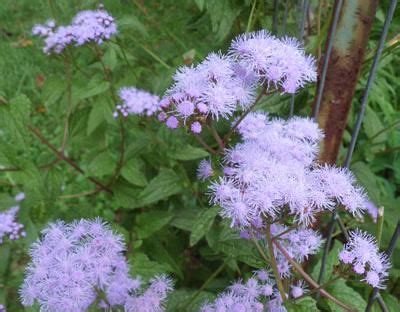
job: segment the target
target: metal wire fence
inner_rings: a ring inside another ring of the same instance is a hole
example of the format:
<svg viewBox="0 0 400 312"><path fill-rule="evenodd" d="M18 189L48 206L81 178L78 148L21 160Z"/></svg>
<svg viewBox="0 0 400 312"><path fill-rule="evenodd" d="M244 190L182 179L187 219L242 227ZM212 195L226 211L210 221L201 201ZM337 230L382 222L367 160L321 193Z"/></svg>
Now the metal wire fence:
<svg viewBox="0 0 400 312"><path fill-rule="evenodd" d="M349 168L363 120L368 102L368 98L376 76L379 61L383 51L388 32L398 0L392 0L386 15L384 24L369 73L366 85L362 94L361 103L354 128L351 135L351 139L343 165L344 168ZM326 43L324 55L322 62L322 69L319 77L315 103L313 108L312 117L316 120L320 112L321 104L323 97L323 93L327 76L329 61L332 55L332 49L337 29L339 19L343 6L343 0L337 0L333 10L330 28L330 32ZM332 213L331 218L326 231L326 238L321 265L318 277L318 285L322 282L326 269L328 254L331 248L333 235L336 224L338 224L340 229L347 241L349 238L349 234L336 208ZM307 17L310 7L310 0L300 0L297 4L301 9L298 15L299 22L297 38L302 40ZM382 311L389 311L379 293L379 288L374 288L371 294L366 308L366 312L370 311L374 302L377 301ZM386 251L387 255L390 259L400 236L400 219L392 236L388 247ZM279 1L274 1L274 12L272 29L275 34L278 32L278 27ZM289 7L289 0L284 1L284 9L282 23L282 33L286 32ZM290 107L289 116L294 115L295 96L293 95L290 100ZM316 296L319 300L319 291Z"/></svg>

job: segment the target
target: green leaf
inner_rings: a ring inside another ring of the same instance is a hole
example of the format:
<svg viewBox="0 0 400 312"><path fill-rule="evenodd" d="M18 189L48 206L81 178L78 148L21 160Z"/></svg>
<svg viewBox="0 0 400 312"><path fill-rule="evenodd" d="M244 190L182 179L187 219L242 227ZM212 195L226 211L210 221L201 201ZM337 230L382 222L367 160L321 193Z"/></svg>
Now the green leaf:
<svg viewBox="0 0 400 312"><path fill-rule="evenodd" d="M160 171L160 172L155 178L151 180L147 187L140 193L139 198L141 205L147 205L151 204L175 194L181 192L183 188L181 180L173 170L169 169L165 169Z"/></svg>
<svg viewBox="0 0 400 312"><path fill-rule="evenodd" d="M128 15L130 16L125 16L118 19L118 26L122 29L126 29L126 33L132 32L133 34L137 32L145 36L149 35L145 26L142 22L140 22L138 18L132 15Z"/></svg>
<svg viewBox="0 0 400 312"><path fill-rule="evenodd" d="M190 236L190 246L193 246L208 232L212 225L216 216L217 216L219 209L219 207L211 207L213 208L205 209L199 213L195 220L196 220L194 224L193 225L193 229Z"/></svg>
<svg viewBox="0 0 400 312"><path fill-rule="evenodd" d="M133 276L141 276L144 280L148 280L159 274L171 272L168 267L155 261L150 260L147 255L141 253L137 253L130 259Z"/></svg>
<svg viewBox="0 0 400 312"><path fill-rule="evenodd" d="M146 186L148 182L145 175L142 171L140 162L136 159L133 158L126 162L123 167L121 173L124 178L128 181L134 185L139 186Z"/></svg>
<svg viewBox="0 0 400 312"><path fill-rule="evenodd" d="M9 245L7 244L2 244L4 245L0 245L0 279L1 281L3 276L6 272L8 267L8 265L10 259L11 249Z"/></svg>
<svg viewBox="0 0 400 312"><path fill-rule="evenodd" d="M206 0L194 0L200 11L202 11L204 7L205 1Z"/></svg>
<svg viewBox="0 0 400 312"><path fill-rule="evenodd" d="M189 160L193 160L206 157L210 154L204 150L204 149L196 147L194 147L190 145L186 145L184 148L180 148L173 151L169 151L168 153L169 157L173 158L173 159L185 161Z"/></svg>
<svg viewBox="0 0 400 312"><path fill-rule="evenodd" d="M398 311L400 306L400 303L398 299L392 295L385 292L380 292L381 295L383 300L388 308L389 311ZM371 312L380 312L382 311L377 301L375 301L372 307Z"/></svg>
<svg viewBox="0 0 400 312"><path fill-rule="evenodd" d="M371 170L370 166L369 166L363 162L357 162L351 165L351 169L357 178L358 182L363 186L365 187L369 196L372 200L373 202L378 203L380 202L380 195L379 188L377 182L377 177Z"/></svg>
<svg viewBox="0 0 400 312"><path fill-rule="evenodd" d="M373 109L368 106L367 107L363 124L363 128L368 138L370 138L374 136L379 132L384 129L384 127L377 114ZM387 133L383 133L378 136L378 137L374 139L377 142L385 141L387 137Z"/></svg>
<svg viewBox="0 0 400 312"><path fill-rule="evenodd" d="M107 102L108 101L96 101L92 106L92 108L90 112L87 127L87 135L91 135L96 128L99 126L104 122L106 121L110 121L110 117L112 120L112 111L110 107Z"/></svg>
<svg viewBox="0 0 400 312"><path fill-rule="evenodd" d="M96 156L90 164L88 174L94 176L100 177L113 173L116 163L116 162L113 158L107 151Z"/></svg>
<svg viewBox="0 0 400 312"><path fill-rule="evenodd" d="M285 305L287 309L288 312L318 312L319 310L316 305L316 301L313 298L309 297L305 297L298 300L294 303L289 302Z"/></svg>
<svg viewBox="0 0 400 312"><path fill-rule="evenodd" d="M187 312L196 312L200 311L201 306L206 302L212 302L216 297L214 293L204 291L200 292L196 299L192 302L188 309L184 310L183 309L189 300L196 294L196 290L180 289L171 293L168 297L166 312L186 311Z"/></svg>
<svg viewBox="0 0 400 312"><path fill-rule="evenodd" d="M210 15L212 27L213 32L215 32L218 41L222 41L229 33L232 26L236 18L239 14L242 8L241 6L235 6L233 2L229 0L209 0L206 2L207 10Z"/></svg>
<svg viewBox="0 0 400 312"><path fill-rule="evenodd" d="M114 198L116 205L120 206L120 207L128 209L132 209L140 207L140 203L137 198L138 198L138 196L141 191L141 189L134 187L129 183L128 183L121 179L114 185L113 189L114 195L113 199Z"/></svg>
<svg viewBox="0 0 400 312"><path fill-rule="evenodd" d="M334 268L334 266L339 264L339 258L338 256L343 247L342 243L336 240L334 240L332 250L329 252L328 257L326 263L324 275L321 284L323 284L329 280L331 279ZM311 274L315 281L316 280L317 280L319 276L321 264L322 262L322 255L314 267ZM321 249L321 255L323 251Z"/></svg>
<svg viewBox="0 0 400 312"><path fill-rule="evenodd" d="M84 100L103 93L107 91L110 87L109 82L104 81L99 79L98 77L94 77L89 83L89 84L82 87L74 91L74 88L72 92L73 102L75 103L78 101Z"/></svg>
<svg viewBox="0 0 400 312"><path fill-rule="evenodd" d="M358 292L357 292L352 288L347 285L344 279L340 279L325 289L335 297L350 307L354 308L358 311L364 311L366 307L367 303ZM341 312L345 310L330 300L327 300L327 304L332 312Z"/></svg>
<svg viewBox="0 0 400 312"><path fill-rule="evenodd" d="M178 253L177 255L176 250L172 250L169 252L164 246L159 237L155 236L146 241L145 248L147 254L151 254L153 258L157 259L159 261L165 265L168 265L171 271L175 273L179 278L183 280L184 276L182 271L177 261Z"/></svg>
<svg viewBox="0 0 400 312"><path fill-rule="evenodd" d="M166 211L149 211L151 212L142 213L136 217L137 228L137 232L139 239L143 239L149 237L155 233L160 230L165 226L172 220L173 216L172 214Z"/></svg>
<svg viewBox="0 0 400 312"><path fill-rule="evenodd" d="M254 268L265 268L266 264L264 260L261 257L253 242L251 241L240 239L236 231L235 231L225 224L222 224L217 227L213 227L206 235L206 238L209 245L215 251L223 253L229 257L247 264ZM264 246L264 251L267 255L267 250ZM261 241L259 245L262 245Z"/></svg>

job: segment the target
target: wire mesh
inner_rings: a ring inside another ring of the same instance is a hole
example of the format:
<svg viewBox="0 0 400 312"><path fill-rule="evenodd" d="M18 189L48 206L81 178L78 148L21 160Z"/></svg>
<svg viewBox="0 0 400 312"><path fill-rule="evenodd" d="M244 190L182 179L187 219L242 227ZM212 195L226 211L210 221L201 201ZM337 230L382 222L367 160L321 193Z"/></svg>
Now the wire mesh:
<svg viewBox="0 0 400 312"><path fill-rule="evenodd" d="M352 133L350 142L343 167L348 168L350 165L364 116L368 101L368 97L376 75L378 65L384 46L388 32L398 0L392 0L386 16L383 28L370 70L367 82L362 96L360 109L357 115L356 123ZM343 7L343 0L337 0L335 8L332 14L332 19L329 38L326 44L326 48L320 77L317 92L317 97L312 115L316 120L320 110L327 73L329 61L332 53L332 49L340 14ZM331 247L332 237L337 222L347 241L349 238L349 234L335 208L332 214L328 227L326 241L324 248L320 270L318 278L318 284L320 284L324 276L328 253ZM301 15L297 37L301 41L310 4L309 0L300 0L299 5L301 9ZM379 293L379 289L374 288L365 311L369 312L375 300L377 300L382 311L389 311ZM400 221L399 221L388 248L387 253L388 257L391 257L395 246L400 235ZM286 31L289 6L289 0L285 1L284 13L282 23L282 31L284 35ZM274 1L273 32L277 33L278 9L278 1ZM290 108L289 117L293 116L294 112L295 95L292 95L290 101ZM319 299L319 291L316 298Z"/></svg>

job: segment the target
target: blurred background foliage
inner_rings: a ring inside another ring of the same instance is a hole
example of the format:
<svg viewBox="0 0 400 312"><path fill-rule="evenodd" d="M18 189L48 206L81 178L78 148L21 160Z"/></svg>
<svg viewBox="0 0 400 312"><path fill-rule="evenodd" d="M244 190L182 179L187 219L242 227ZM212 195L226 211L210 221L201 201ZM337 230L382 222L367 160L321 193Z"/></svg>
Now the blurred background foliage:
<svg viewBox="0 0 400 312"><path fill-rule="evenodd" d="M104 0L104 7L117 19L119 36L101 46L105 64L110 71L110 81L104 81L101 63L88 47L71 49L72 65L71 110L68 114L69 84L62 57L48 56L41 52L42 42L31 36L32 25L54 18L61 24L68 23L77 11L97 8L99 1L85 0L1 0L0 12L0 211L13 205L12 196L21 191L27 193L19 217L29 233L24 240L0 245L0 302L7 303L9 311L22 311L17 299L29 246L46 223L60 218L68 221L76 218L101 216L125 236L133 272L147 278L156 273L165 272L173 275L177 290L171 296L168 311L194 310L198 303L211 298L236 278L246 276L255 268L265 266L251 243L237 240L237 235L217 217L218 209L209 208L205 185L195 178L197 162L208 155L191 136L180 130L170 131L152 119L129 117L124 123L127 136L124 162L121 168L116 167L120 154L121 141L118 122L111 116L115 106L109 92L124 86L136 86L161 95L171 83L171 76L177 67L199 62L211 51L225 51L233 37L248 30L273 29L273 1L239 0ZM382 247L386 247L400 214L400 55L399 42L400 20L397 8L371 95L351 168L376 205L386 207ZM307 51L319 57L323 49L334 1L315 1L311 3L306 25L305 44ZM338 162L343 161L370 64L380 35L389 1L380 1L373 28ZM297 36L301 9L295 1L278 1L277 34ZM356 282L344 283L330 290L345 302L356 301L360 307L364 305L370 291ZM382 295L391 309L400 303L394 298L400 294L400 254L397 248L387 294ZM271 113L286 116L289 110L289 97L272 96L260 104L261 108ZM316 88L311 85L296 96L295 114L309 115ZM64 153L83 170L81 174L50 150L48 145L60 148L66 126L68 130ZM331 252L327 279L334 270L340 239ZM376 225L367 217L362 225L375 235ZM109 187L113 194L99 190L89 177ZM32 129L39 129L48 146L32 133ZM322 301L318 307L328 311L338 311ZM285 2L289 5L285 24ZM223 132L227 125L221 123L218 128ZM319 255L314 260L318 264Z"/></svg>

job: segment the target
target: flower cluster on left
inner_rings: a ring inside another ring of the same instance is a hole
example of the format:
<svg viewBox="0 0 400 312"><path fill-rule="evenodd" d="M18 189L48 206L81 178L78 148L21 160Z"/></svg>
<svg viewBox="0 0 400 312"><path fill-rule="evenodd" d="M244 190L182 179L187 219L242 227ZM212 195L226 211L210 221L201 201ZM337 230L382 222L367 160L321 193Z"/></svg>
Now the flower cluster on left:
<svg viewBox="0 0 400 312"><path fill-rule="evenodd" d="M167 276L157 276L150 280L148 287L144 289L140 278L130 278L129 273L129 267L124 255L126 247L122 236L114 233L101 219L87 220L82 219L69 224L59 221L50 225L42 231L42 238L32 245L30 253L32 260L27 269L24 283L20 291L22 302L25 306L32 306L36 300L43 311L57 312L86 311L95 303L100 309L108 310L114 307L122 307L127 311L161 311L167 295L172 289L172 282Z"/></svg>

